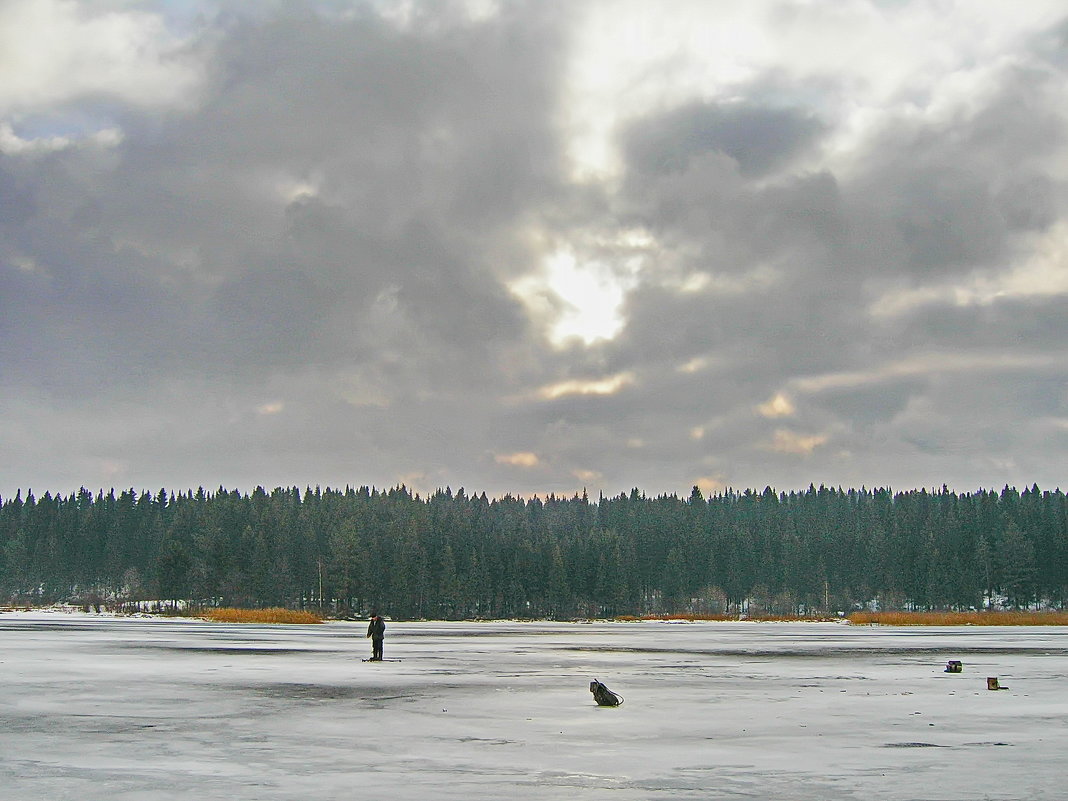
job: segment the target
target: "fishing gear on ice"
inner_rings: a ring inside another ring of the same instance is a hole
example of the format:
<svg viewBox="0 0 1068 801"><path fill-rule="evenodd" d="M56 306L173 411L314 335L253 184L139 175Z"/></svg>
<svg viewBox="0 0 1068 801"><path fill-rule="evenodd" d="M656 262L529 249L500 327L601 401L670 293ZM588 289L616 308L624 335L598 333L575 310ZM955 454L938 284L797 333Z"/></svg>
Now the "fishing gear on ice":
<svg viewBox="0 0 1068 801"><path fill-rule="evenodd" d="M597 680L590 681L590 691L593 695L596 702L599 706L606 706L613 707L621 705L625 700L622 696L612 691L604 684Z"/></svg>

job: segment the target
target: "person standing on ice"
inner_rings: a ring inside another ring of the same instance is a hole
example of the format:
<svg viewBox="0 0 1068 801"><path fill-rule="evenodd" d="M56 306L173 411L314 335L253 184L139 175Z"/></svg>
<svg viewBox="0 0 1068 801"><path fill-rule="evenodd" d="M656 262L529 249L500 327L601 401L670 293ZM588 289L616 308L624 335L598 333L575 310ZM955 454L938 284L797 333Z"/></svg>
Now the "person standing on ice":
<svg viewBox="0 0 1068 801"><path fill-rule="evenodd" d="M370 661L382 661L383 655L383 645L385 626L384 620L378 615L377 611L372 611L367 633L367 637L372 639L372 656Z"/></svg>

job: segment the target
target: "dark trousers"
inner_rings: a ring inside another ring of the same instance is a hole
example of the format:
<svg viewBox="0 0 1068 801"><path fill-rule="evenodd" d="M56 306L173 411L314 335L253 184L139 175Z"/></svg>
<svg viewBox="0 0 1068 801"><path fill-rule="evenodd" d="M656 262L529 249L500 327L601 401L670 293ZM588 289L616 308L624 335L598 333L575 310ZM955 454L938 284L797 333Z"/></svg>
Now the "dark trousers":
<svg viewBox="0 0 1068 801"><path fill-rule="evenodd" d="M372 638L372 648L373 650L372 659L379 661L383 659L383 638Z"/></svg>

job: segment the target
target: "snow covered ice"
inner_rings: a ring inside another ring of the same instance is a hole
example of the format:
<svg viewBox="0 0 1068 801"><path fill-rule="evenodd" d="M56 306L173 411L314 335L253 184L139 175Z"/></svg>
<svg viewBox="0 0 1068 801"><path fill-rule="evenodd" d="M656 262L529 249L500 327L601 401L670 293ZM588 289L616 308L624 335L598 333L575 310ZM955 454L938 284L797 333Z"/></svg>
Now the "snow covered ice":
<svg viewBox="0 0 1068 801"><path fill-rule="evenodd" d="M1055 628L908 628L768 623L389 623L384 650L385 663L362 663L371 653L365 622L301 626L255 625L32 612L0 614L0 799L144 801L238 799L379 799L391 801L438 799L790 799L830 801L837 799L1064 799L1063 758L1068 751L1068 630ZM597 707L588 689L595 677L627 699L621 708ZM964 662L960 675L943 672L949 658ZM997 676L1007 691L987 691L986 677Z"/></svg>

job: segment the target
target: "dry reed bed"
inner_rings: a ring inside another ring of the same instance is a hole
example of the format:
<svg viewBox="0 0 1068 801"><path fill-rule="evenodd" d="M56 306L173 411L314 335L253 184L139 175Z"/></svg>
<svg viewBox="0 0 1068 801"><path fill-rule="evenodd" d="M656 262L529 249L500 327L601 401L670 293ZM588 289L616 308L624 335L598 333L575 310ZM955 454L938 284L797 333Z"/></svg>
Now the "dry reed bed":
<svg viewBox="0 0 1068 801"><path fill-rule="evenodd" d="M1068 612L988 611L977 611L973 612L855 612L848 616L849 622L856 625L936 626L1060 626L1068 625Z"/></svg>
<svg viewBox="0 0 1068 801"><path fill-rule="evenodd" d="M240 623L274 623L297 624L315 624L324 622L322 617L312 612L276 608L256 609L222 608L209 610L202 614L205 619L215 622Z"/></svg>

